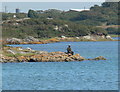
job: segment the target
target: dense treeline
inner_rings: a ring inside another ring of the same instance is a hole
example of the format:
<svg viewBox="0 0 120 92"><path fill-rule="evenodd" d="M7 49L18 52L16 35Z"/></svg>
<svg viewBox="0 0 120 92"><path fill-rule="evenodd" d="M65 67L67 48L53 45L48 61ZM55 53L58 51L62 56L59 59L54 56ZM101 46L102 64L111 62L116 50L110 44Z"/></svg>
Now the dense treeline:
<svg viewBox="0 0 120 92"><path fill-rule="evenodd" d="M28 15L28 17L33 18L51 18L65 20L73 21L78 23L83 24L87 23L89 25L100 25L104 24L111 25L117 25L118 23L118 17L119 13L118 12L119 8L118 7L118 3L116 2L106 2L101 5L102 6L95 5L89 9L91 10L89 11L84 11L80 12L72 11L66 11L68 12L52 9L51 9L44 11L37 11L29 10Z"/></svg>
<svg viewBox="0 0 120 92"><path fill-rule="evenodd" d="M70 37L79 36L84 36L90 34L94 34L101 33L106 35L107 33L107 32L111 34L120 34L117 29L113 28L110 28L104 29L96 27L96 26L109 25L119 25L118 20L119 11L118 4L117 2L106 2L101 5L102 6L95 5L89 9L91 10L89 11L84 11L80 12L72 11L62 11L54 9L44 10L46 11L38 10L40 11L29 10L27 14L23 13L16 13L18 14L12 13L3 13L2 18L4 20L8 20L12 19L14 20L2 24L3 26L3 37L8 38L6 37L11 37L24 38L27 36L33 36L39 38L47 37L47 38L51 37L62 36L62 35ZM26 16L30 18L30 19L25 20L21 21L15 21L15 19L27 18L26 17ZM16 17L12 17L15 15L16 15Z"/></svg>

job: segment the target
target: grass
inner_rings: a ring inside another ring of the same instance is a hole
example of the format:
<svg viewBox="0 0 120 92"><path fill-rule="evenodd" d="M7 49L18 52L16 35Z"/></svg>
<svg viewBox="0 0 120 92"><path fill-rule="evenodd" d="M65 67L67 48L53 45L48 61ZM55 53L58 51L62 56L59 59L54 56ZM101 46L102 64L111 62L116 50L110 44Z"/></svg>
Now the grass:
<svg viewBox="0 0 120 92"><path fill-rule="evenodd" d="M13 57L26 56L31 56L37 54L33 52L23 53L19 53L19 52L15 54L15 55L11 53L6 51L7 50L2 50L0 53L1 54L2 54L9 57Z"/></svg>
<svg viewBox="0 0 120 92"><path fill-rule="evenodd" d="M38 40L42 41L51 39L53 38L41 38Z"/></svg>
<svg viewBox="0 0 120 92"><path fill-rule="evenodd" d="M18 53L14 55L15 54L9 53L8 53L3 54L9 57L14 57L25 56L29 56L36 55L34 53L30 53L24 54Z"/></svg>
<svg viewBox="0 0 120 92"><path fill-rule="evenodd" d="M120 37L120 35L110 34L111 37Z"/></svg>

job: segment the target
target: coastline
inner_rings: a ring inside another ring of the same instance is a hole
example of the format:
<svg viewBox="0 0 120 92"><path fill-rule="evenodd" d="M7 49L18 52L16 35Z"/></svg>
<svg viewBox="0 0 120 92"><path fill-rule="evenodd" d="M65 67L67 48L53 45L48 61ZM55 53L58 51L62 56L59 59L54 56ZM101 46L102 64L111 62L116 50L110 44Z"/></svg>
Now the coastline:
<svg viewBox="0 0 120 92"><path fill-rule="evenodd" d="M79 54L71 55L72 54L67 54L64 52L59 52L61 51L55 52L39 51L33 50L29 48L25 49L23 49L20 47L15 47L5 46L7 47L3 47L2 50L1 54L0 63L4 63L11 62L11 63L14 62L63 62L78 61L93 60L105 60L107 59L101 56L91 59L87 59L83 57Z"/></svg>
<svg viewBox="0 0 120 92"><path fill-rule="evenodd" d="M60 37L46 38L40 38L42 39L35 38L31 36L27 37L24 39L13 38L9 38L5 40L2 41L2 43L6 45L13 44L45 44L49 43L62 42L78 42L83 41L81 42L91 41L95 42L100 41L120 41L118 40L112 39L112 37L108 35L107 37L103 36L91 35L87 35L89 36L75 37Z"/></svg>
<svg viewBox="0 0 120 92"><path fill-rule="evenodd" d="M0 52L1 56L0 62L4 63L11 62L62 62L77 61L94 60L106 60L105 58L101 56L91 59L87 59L78 54L73 55L69 55L64 52L50 52L50 53L46 51L39 51L33 50L30 48L22 49L24 48L18 47L11 47L6 45L13 44L19 44L17 45L22 44L43 44L59 42L71 42L90 41L94 42L101 41L117 41L119 40L110 39L112 38L107 39L105 38L101 38L101 36L100 36L93 37L96 39L90 39L92 38L87 39L82 37L81 38L75 37L63 37L65 38L57 37L45 39L41 39L39 40L32 37L32 40L34 41L24 42L19 43L21 42L17 42L22 39L13 38L11 41L10 39L11 43L4 43L2 48L1 49L2 52L1 53ZM27 40L31 40L29 39L31 38L27 39ZM86 37L88 37L87 35ZM90 37L92 37L91 35Z"/></svg>

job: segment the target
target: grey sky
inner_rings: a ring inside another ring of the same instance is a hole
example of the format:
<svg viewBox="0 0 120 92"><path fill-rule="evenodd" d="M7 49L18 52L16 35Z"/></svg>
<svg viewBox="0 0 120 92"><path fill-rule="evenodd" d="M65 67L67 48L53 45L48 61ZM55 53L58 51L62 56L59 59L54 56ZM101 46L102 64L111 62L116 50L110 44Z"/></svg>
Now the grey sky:
<svg viewBox="0 0 120 92"><path fill-rule="evenodd" d="M7 8L7 12L15 12L16 7L17 8L20 8L20 11L23 12L28 12L29 9L37 10L41 10L54 9L64 10L75 9L83 9L85 7L87 9L91 8L89 7L96 5L94 4L101 5L102 2L5 2L3 3L2 4L2 11L5 11L5 5Z"/></svg>

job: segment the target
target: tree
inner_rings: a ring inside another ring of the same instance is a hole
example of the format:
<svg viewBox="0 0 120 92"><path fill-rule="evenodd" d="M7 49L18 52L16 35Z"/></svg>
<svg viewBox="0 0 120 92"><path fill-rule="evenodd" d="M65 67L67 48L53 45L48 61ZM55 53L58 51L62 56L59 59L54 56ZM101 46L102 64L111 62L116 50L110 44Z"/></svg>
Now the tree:
<svg viewBox="0 0 120 92"><path fill-rule="evenodd" d="M37 12L33 10L29 10L28 13L28 17L33 18L38 18L38 13Z"/></svg>

